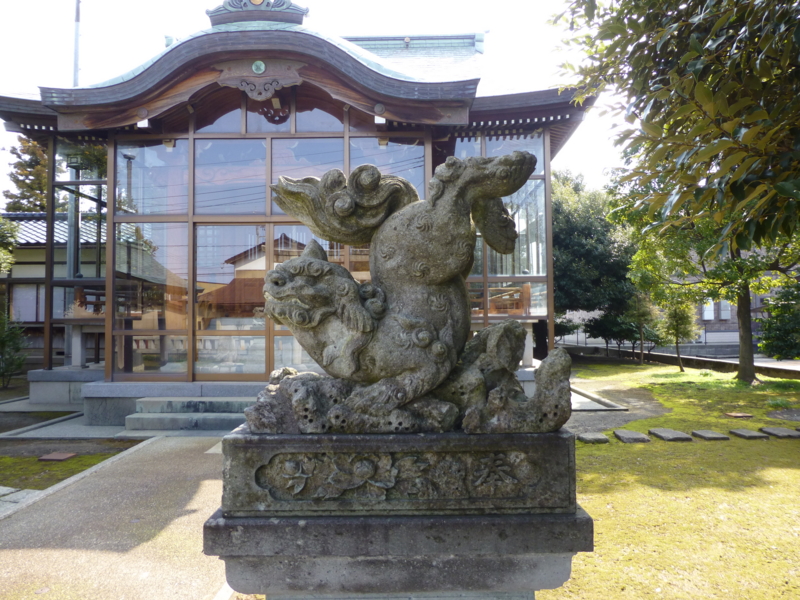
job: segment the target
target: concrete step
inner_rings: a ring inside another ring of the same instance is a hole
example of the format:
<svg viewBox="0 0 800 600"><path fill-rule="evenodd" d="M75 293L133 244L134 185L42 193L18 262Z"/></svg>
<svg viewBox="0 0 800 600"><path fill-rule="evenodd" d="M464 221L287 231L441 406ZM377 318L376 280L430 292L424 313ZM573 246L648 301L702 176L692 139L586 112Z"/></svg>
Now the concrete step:
<svg viewBox="0 0 800 600"><path fill-rule="evenodd" d="M147 397L136 400L136 413L241 413L249 406L253 405L256 401L255 397L217 397L213 398L197 397Z"/></svg>
<svg viewBox="0 0 800 600"><path fill-rule="evenodd" d="M125 417L125 429L131 431L142 430L220 430L231 431L246 421L243 413L137 413Z"/></svg>

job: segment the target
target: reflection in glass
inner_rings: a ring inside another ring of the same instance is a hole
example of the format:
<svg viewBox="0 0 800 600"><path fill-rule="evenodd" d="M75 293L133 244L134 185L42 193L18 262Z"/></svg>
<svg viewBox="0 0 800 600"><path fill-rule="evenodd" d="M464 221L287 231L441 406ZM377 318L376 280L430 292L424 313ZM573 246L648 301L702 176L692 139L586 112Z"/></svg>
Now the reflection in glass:
<svg viewBox="0 0 800 600"><path fill-rule="evenodd" d="M521 137L517 136L506 136L488 137L486 141L486 156L491 157L509 154L516 150L525 150L535 155L538 159L536 173L542 174L543 170L543 138L541 133Z"/></svg>
<svg viewBox="0 0 800 600"><path fill-rule="evenodd" d="M105 312L105 287L102 283L70 287L53 287L53 318L58 319L63 318L67 319L104 320Z"/></svg>
<svg viewBox="0 0 800 600"><path fill-rule="evenodd" d="M187 225L179 223L122 223L116 225L115 304L115 329L164 330L179 330L187 328L188 261Z"/></svg>
<svg viewBox="0 0 800 600"><path fill-rule="evenodd" d="M371 280L369 261L370 249L370 243L350 247L350 266L349 270L355 279L360 282L365 282Z"/></svg>
<svg viewBox="0 0 800 600"><path fill-rule="evenodd" d="M293 178L302 178L312 176L320 178L324 173L334 168L343 169L344 165L344 144L342 139L338 138L328 139L276 139L272 141L272 184L277 184L279 176L285 176ZM272 214L286 214L273 202Z"/></svg>
<svg viewBox="0 0 800 600"><path fill-rule="evenodd" d="M327 253L328 261L342 266L344 261L343 252L343 244L327 241L313 235L307 227L300 225L291 225L279 226L275 225L274 229L273 250L274 264L271 269L276 265L301 255L309 242L313 239L317 241Z"/></svg>
<svg viewBox="0 0 800 600"><path fill-rule="evenodd" d="M56 142L56 180L61 181L94 180L102 180L107 178L107 142L103 140L93 140L89 141L77 140L59 137Z"/></svg>
<svg viewBox="0 0 800 600"><path fill-rule="evenodd" d="M185 374L187 370L188 345L186 336L164 335L116 335L114 339L114 373L142 373Z"/></svg>
<svg viewBox="0 0 800 600"><path fill-rule="evenodd" d="M262 140L252 139L210 140L203 139L195 141L195 214L265 214L266 200L266 147Z"/></svg>
<svg viewBox="0 0 800 600"><path fill-rule="evenodd" d="M462 160L472 157L477 157L481 155L480 136L466 138L449 135L446 139L433 141L433 169L445 162L448 157L453 156Z"/></svg>
<svg viewBox="0 0 800 600"><path fill-rule="evenodd" d="M263 287L266 271L265 238L265 227L256 225L244 226L197 226L196 231L196 325L198 330L264 330L263 308L264 304Z"/></svg>
<svg viewBox="0 0 800 600"><path fill-rule="evenodd" d="M358 166L368 164L377 166L383 175L394 175L407 179L416 189L421 199L425 197L424 165L425 161L424 146L423 140L412 138L351 138L350 145L351 149L350 162L351 171Z"/></svg>
<svg viewBox="0 0 800 600"><path fill-rule="evenodd" d="M485 296L484 286L483 282L467 282L467 288L470 304L472 319L474 321L483 321L485 306L484 300Z"/></svg>
<svg viewBox="0 0 800 600"><path fill-rule="evenodd" d="M266 343L264 336L240 336L197 336L196 341L196 359L194 367L196 374L242 374L249 373L262 374L266 373L265 358Z"/></svg>
<svg viewBox="0 0 800 600"><path fill-rule="evenodd" d="M373 132L377 131L375 121L375 117L372 115L361 111L353 107L351 107L348 112L349 116L349 129L353 132Z"/></svg>
<svg viewBox="0 0 800 600"><path fill-rule="evenodd" d="M219 87L197 102L197 110L195 114L195 130L200 133L240 133L242 122L242 92L237 89L225 87Z"/></svg>
<svg viewBox="0 0 800 600"><path fill-rule="evenodd" d="M502 315L518 317L543 316L547 314L546 284L542 283L516 282L490 282L488 292L489 316L498 316Z"/></svg>
<svg viewBox="0 0 800 600"><path fill-rule="evenodd" d="M173 215L186 214L188 206L188 139L126 142L118 142L116 157L116 201L115 210L117 214L162 215Z"/></svg>
<svg viewBox="0 0 800 600"><path fill-rule="evenodd" d="M301 372L314 372L324 374L323 370L310 356L295 339L293 336L275 336L273 345L274 369L280 369L284 367L288 367L293 368Z"/></svg>
<svg viewBox="0 0 800 600"><path fill-rule="evenodd" d="M296 91L296 132L343 132L343 125L344 105L339 101L335 100L325 91L310 85L301 85Z"/></svg>
<svg viewBox="0 0 800 600"><path fill-rule="evenodd" d="M507 255L500 254L489 248L487 254L489 276L524 275L546 275L546 229L544 209L544 180L530 180L515 193L503 199L505 206L514 220L519 235L514 251Z"/></svg>
<svg viewBox="0 0 800 600"><path fill-rule="evenodd" d="M275 92L272 98L262 101L258 101L247 97L247 133L289 132L291 125L290 121L291 109L291 88L284 88Z"/></svg>
<svg viewBox="0 0 800 600"><path fill-rule="evenodd" d="M105 273L106 203L106 186L83 185L75 186L56 185L56 191L64 200L63 210L54 214L54 249L57 262L64 262L55 266L54 277L59 278L102 277Z"/></svg>

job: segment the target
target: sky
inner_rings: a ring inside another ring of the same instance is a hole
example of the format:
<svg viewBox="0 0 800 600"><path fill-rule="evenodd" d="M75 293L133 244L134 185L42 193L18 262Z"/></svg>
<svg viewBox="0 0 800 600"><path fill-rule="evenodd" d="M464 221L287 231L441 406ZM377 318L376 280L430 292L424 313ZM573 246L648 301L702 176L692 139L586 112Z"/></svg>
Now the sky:
<svg viewBox="0 0 800 600"><path fill-rule="evenodd" d="M564 32L546 23L566 0L506 0L500 3L483 0L429 0L423 3L392 0L299 0L295 3L310 9L304 23L307 27L342 36L486 33L483 73L479 93L511 93L551 88L571 82L559 73L558 65L570 56L557 50ZM85 86L108 80L141 64L165 49L165 35L180 39L210 26L205 10L221 5L222 0L81 0L79 86ZM0 14L0 95L39 99L38 86L72 87L75 9L75 0L38 0L34 2L2 2ZM592 110L555 160L552 168L583 174L589 188L599 188L607 183L607 170L620 165L619 151L611 144L611 119L599 115L600 110ZM16 143L16 135L0 131L0 191L11 187L7 175L12 157L6 150Z"/></svg>

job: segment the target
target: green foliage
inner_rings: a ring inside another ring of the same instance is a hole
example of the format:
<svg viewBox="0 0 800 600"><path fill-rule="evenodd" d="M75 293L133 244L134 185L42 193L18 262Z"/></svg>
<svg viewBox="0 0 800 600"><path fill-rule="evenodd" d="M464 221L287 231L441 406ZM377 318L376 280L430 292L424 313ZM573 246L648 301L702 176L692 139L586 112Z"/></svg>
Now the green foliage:
<svg viewBox="0 0 800 600"><path fill-rule="evenodd" d="M10 269L14 261L13 253L13 249L15 245L18 228L16 224L0 218L0 273L7 273Z"/></svg>
<svg viewBox="0 0 800 600"><path fill-rule="evenodd" d="M574 333L582 327L581 323L572 320L567 318L563 315L557 315L554 324L554 332L556 339L561 338Z"/></svg>
<svg viewBox="0 0 800 600"><path fill-rule="evenodd" d="M722 226L716 240L730 242L734 248L743 249L793 235L797 228L800 184L800 3L728 0L621 0L602 6L593 0L572 0L564 17L573 33L570 43L583 49L587 58L576 70L580 78L580 100L610 87L627 99L613 108L631 124L619 133L616 141L636 157L625 179L636 184L630 201L646 210L658 227L672 222L689 223L699 215ZM648 189L648 185L659 178L665 183L656 190Z"/></svg>
<svg viewBox="0 0 800 600"><path fill-rule="evenodd" d="M696 323L696 318L695 305L690 301L676 299L663 308L661 318L657 325L661 337L669 339L675 344L679 359L679 364L682 372L684 368L680 362L679 344L694 340L700 333L700 329Z"/></svg>
<svg viewBox="0 0 800 600"><path fill-rule="evenodd" d="M624 312L627 299L632 294L632 287L627 278L627 271L634 249L629 241L625 227L608 221L605 216L609 209L609 198L605 193L598 191L585 191L581 175L574 176L567 171L553 173L553 214L554 298L556 312L563 313L569 310L602 311Z"/></svg>
<svg viewBox="0 0 800 600"><path fill-rule="evenodd" d="M5 212L45 212L47 195L47 162L46 149L39 143L22 136L18 136L19 146L11 147L9 152L17 160L10 164L12 171L7 175L16 188L16 192L7 190L2 193L7 200Z"/></svg>
<svg viewBox="0 0 800 600"><path fill-rule="evenodd" d="M22 369L26 356L23 350L27 344L23 328L9 319L7 301L0 311L0 387L5 388L9 386L12 377Z"/></svg>
<svg viewBox="0 0 800 600"><path fill-rule="evenodd" d="M584 330L588 336L597 339L603 339L606 343L607 348L610 342L614 342L619 348L623 343L628 342L635 343L638 339L638 329L632 322L617 314L606 312L598 317L594 317L587 320L584 325Z"/></svg>
<svg viewBox="0 0 800 600"><path fill-rule="evenodd" d="M762 326L761 339L759 346L760 351L779 360L800 358L800 283L782 288L775 297L770 299L768 311L769 316L759 320Z"/></svg>

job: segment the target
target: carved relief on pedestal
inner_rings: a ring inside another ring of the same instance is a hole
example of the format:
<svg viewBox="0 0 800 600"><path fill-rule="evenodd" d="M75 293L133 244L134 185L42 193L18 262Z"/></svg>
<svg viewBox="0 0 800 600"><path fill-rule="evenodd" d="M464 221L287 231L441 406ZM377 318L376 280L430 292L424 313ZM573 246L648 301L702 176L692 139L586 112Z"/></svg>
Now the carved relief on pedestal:
<svg viewBox="0 0 800 600"><path fill-rule="evenodd" d="M396 452L376 453L295 453L277 454L266 464L258 468L255 475L257 485L267 491L274 500L285 502L306 502L338 499L355 502L389 502L440 501L474 499L523 499L541 479L541 466L523 451L506 452L437 452L407 453Z"/></svg>

